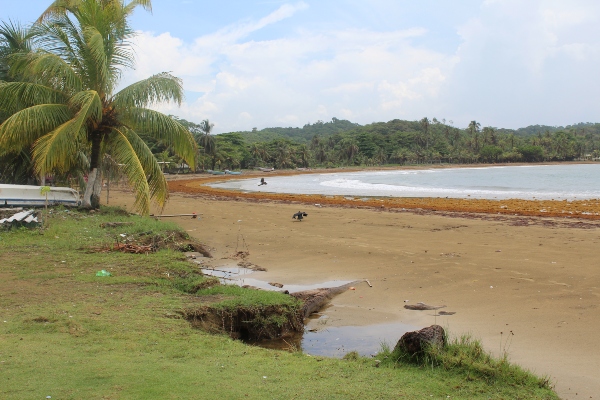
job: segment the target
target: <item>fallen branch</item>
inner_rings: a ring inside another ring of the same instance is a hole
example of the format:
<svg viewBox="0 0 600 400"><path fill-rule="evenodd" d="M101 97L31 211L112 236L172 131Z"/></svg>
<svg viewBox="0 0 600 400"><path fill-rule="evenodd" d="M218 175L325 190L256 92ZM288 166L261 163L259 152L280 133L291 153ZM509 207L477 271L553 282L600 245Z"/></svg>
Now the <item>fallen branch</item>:
<svg viewBox="0 0 600 400"><path fill-rule="evenodd" d="M148 245L140 245L120 243L116 243L113 247L113 250L127 253L142 254L147 254L154 251L154 246Z"/></svg>
<svg viewBox="0 0 600 400"><path fill-rule="evenodd" d="M159 218L160 217L175 217L190 216L193 218L191 219L197 218L198 215L202 215L203 214L193 213L191 214L174 214L168 215L162 214L164 215L158 215L150 214L151 217Z"/></svg>

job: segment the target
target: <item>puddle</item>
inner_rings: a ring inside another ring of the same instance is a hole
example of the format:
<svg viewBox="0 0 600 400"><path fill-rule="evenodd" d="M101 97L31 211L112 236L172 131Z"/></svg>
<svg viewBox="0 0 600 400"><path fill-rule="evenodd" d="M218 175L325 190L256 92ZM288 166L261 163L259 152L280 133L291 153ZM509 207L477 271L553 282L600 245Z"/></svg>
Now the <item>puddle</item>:
<svg viewBox="0 0 600 400"><path fill-rule="evenodd" d="M241 267L219 267L214 269L201 269L202 273L206 275L218 277L223 284L234 284L240 286L248 285L265 290L278 291L287 291L291 293L307 290L322 288L338 287L353 281L334 280L308 285L284 285L280 288L271 285L266 281L246 276L253 274L259 274L261 273L250 269Z"/></svg>
<svg viewBox="0 0 600 400"><path fill-rule="evenodd" d="M381 346L384 342L392 349L404 333L420 329L414 326L402 323L387 323L363 326L349 326L322 328L314 332L307 330L303 333L291 338L271 340L249 343L262 347L281 350L298 350L311 355L341 358L349 352L356 351L363 356L371 356L381 351Z"/></svg>

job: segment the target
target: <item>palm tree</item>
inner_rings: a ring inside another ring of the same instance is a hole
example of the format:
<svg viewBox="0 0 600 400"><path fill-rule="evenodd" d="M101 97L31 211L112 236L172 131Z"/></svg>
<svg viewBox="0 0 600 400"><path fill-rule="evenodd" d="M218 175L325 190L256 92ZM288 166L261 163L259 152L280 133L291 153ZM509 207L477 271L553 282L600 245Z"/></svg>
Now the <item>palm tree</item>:
<svg viewBox="0 0 600 400"><path fill-rule="evenodd" d="M305 144L303 144L298 147L296 154L300 162L303 167L308 167L309 165L310 156L310 152L308 148Z"/></svg>
<svg viewBox="0 0 600 400"><path fill-rule="evenodd" d="M323 143L320 143L316 149L314 150L315 154L315 159L320 163L324 163L327 159L327 154L325 146Z"/></svg>
<svg viewBox="0 0 600 400"><path fill-rule="evenodd" d="M429 145L429 134L430 122L427 117L425 117L419 121L422 131L425 148L428 149Z"/></svg>
<svg viewBox="0 0 600 400"><path fill-rule="evenodd" d="M275 155L277 167L281 169L285 168L292 163L291 158L291 151L287 143L279 143L277 146Z"/></svg>
<svg viewBox="0 0 600 400"><path fill-rule="evenodd" d="M376 152L376 153L374 156L374 161L378 163L380 165L382 165L387 161L388 157L386 150L384 148L380 147Z"/></svg>
<svg viewBox="0 0 600 400"><path fill-rule="evenodd" d="M321 143L321 140L319 136L318 135L314 135L311 140L310 147L311 150L314 150L318 148Z"/></svg>
<svg viewBox="0 0 600 400"><path fill-rule="evenodd" d="M150 198L163 207L168 197L168 187L157 161L139 134L149 135L171 145L174 151L193 168L196 145L190 132L173 118L147 108L151 104L170 101L180 104L183 96L181 81L168 73L160 73L115 92L122 68L133 66L134 58L128 41L134 34L128 23L128 17L138 5L150 9L150 0L133 0L126 4L121 0L56 0L33 29L36 48L31 52L23 52L11 57L10 72L23 77L21 82L0 82L0 108L8 110L11 115L0 127L0 149L11 151L31 148L36 172L40 174L68 171L74 166L80 153L90 154L87 187L81 204L88 208L98 206L102 179L99 167L104 155L108 154L123 167L123 171L135 193L134 207L144 214L149 213Z"/></svg>
<svg viewBox="0 0 600 400"><path fill-rule="evenodd" d="M478 132L481 126L481 124L474 120L470 122L468 128L467 128L472 136L476 132Z"/></svg>
<svg viewBox="0 0 600 400"><path fill-rule="evenodd" d="M359 147L355 140L350 138L347 138L342 140L340 144L341 146L341 152L344 158L349 162L351 162L353 158L357 155L359 151Z"/></svg>
<svg viewBox="0 0 600 400"><path fill-rule="evenodd" d="M471 142L472 144L472 148L476 151L480 150L479 149L479 132L481 125L476 121L474 120L469 123L468 129L470 133L472 141Z"/></svg>
<svg viewBox="0 0 600 400"><path fill-rule="evenodd" d="M20 24L9 21L0 23L0 81L17 81L19 77L9 75L9 62L12 55L23 52L27 52L31 50L31 35L29 29L22 27ZM32 180L33 172L33 166L29 149L21 149L8 152L0 148L0 181L7 183L27 183ZM9 116L0 108L0 124Z"/></svg>
<svg viewBox="0 0 600 400"><path fill-rule="evenodd" d="M196 138L197 142L202 148L207 156L210 156L212 159L212 168L214 169L216 149L216 143L214 137L211 133L214 126L214 124L210 123L207 118L200 123L200 131L203 133ZM204 158L202 158L203 163L202 168L204 171Z"/></svg>
<svg viewBox="0 0 600 400"><path fill-rule="evenodd" d="M258 161L262 163L264 163L269 157L269 153L265 143L253 143L250 147L250 154Z"/></svg>

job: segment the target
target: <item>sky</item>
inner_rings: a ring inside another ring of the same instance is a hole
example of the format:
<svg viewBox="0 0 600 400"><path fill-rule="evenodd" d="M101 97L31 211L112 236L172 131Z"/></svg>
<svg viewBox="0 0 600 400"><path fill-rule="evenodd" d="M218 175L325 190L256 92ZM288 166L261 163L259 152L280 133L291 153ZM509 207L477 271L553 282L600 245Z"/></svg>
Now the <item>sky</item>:
<svg viewBox="0 0 600 400"><path fill-rule="evenodd" d="M121 87L166 70L183 80L186 99L182 104L156 104L154 108L196 123L206 119L215 124L213 132L218 133L275 127L298 127L321 120L326 122L335 117L362 124L400 119L415 120L434 117L463 129L474 119L484 126L517 128L535 124L561 126L581 122L599 122L600 88L600 2L596 0L304 0L297 1L258 0L152 0L152 13L138 8L130 22L138 33L133 42L136 55L136 69L123 72ZM25 24L35 20L52 1L48 0L0 0L0 19L18 21Z"/></svg>

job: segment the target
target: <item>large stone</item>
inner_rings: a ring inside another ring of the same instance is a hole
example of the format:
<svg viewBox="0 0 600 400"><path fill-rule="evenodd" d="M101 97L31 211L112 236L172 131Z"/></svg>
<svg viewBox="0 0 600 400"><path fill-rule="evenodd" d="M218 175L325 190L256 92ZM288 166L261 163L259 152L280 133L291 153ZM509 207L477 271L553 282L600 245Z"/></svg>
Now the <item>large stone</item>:
<svg viewBox="0 0 600 400"><path fill-rule="evenodd" d="M400 349L411 355L417 355L422 353L426 346L440 346L442 347L446 345L446 338L444 329L438 325L433 325L417 331L408 332L403 335L395 346L394 351Z"/></svg>

